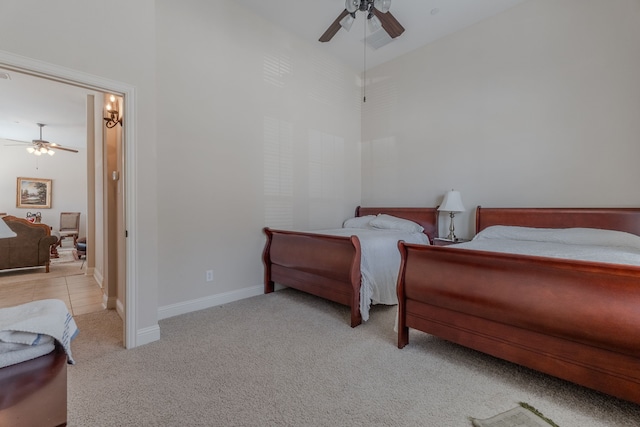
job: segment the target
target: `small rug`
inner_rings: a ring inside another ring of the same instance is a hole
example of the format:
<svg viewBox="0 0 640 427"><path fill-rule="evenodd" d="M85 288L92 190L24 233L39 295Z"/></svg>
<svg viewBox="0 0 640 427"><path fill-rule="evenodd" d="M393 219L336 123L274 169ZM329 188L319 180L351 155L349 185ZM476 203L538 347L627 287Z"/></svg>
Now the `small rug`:
<svg viewBox="0 0 640 427"><path fill-rule="evenodd" d="M57 258L50 258L51 265L52 264L56 264L72 262L76 261L76 260L73 255L73 250L62 250L58 249L58 253L59 257Z"/></svg>
<svg viewBox="0 0 640 427"><path fill-rule="evenodd" d="M474 427L560 427L555 423L546 417L532 406L524 402L519 402L519 406L490 418L484 419L480 419L470 418Z"/></svg>

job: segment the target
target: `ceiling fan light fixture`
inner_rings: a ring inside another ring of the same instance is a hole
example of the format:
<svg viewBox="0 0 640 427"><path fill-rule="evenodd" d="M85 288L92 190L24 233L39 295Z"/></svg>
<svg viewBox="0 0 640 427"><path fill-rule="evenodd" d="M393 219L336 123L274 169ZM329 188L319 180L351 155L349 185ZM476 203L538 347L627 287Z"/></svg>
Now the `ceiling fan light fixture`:
<svg viewBox="0 0 640 427"><path fill-rule="evenodd" d="M26 151L30 154L33 154L39 156L43 154L48 154L52 157L54 155L56 150L61 150L71 152L78 153L78 150L71 148L64 147L56 143L53 143L43 139L42 132L43 127L47 125L40 123L36 123L40 129L40 135L39 139L32 139L31 141L13 140L12 141L29 144L29 146L25 147Z"/></svg>
<svg viewBox="0 0 640 427"><path fill-rule="evenodd" d="M355 20L355 13L351 13L344 17L340 22L341 27L348 31L350 30Z"/></svg>
<svg viewBox="0 0 640 427"><path fill-rule="evenodd" d="M374 15L376 19L368 25L373 32L371 34L378 34L384 32L388 33L388 38L392 40L403 34L405 30L389 10L391 5L391 0L345 0L345 7L320 37L318 41L323 43L331 40L338 32L342 27L348 31L356 17L356 11L364 12L367 20L372 19ZM366 41L367 27L363 26Z"/></svg>
<svg viewBox="0 0 640 427"><path fill-rule="evenodd" d="M374 0L373 4L376 9L383 13L387 13L390 9L391 4L391 0Z"/></svg>
<svg viewBox="0 0 640 427"><path fill-rule="evenodd" d="M381 29L382 28L382 24L378 17L372 14L370 14L367 21L367 25L371 33L375 32Z"/></svg>
<svg viewBox="0 0 640 427"><path fill-rule="evenodd" d="M345 0L345 8L349 13L353 13L357 11L360 8L361 0Z"/></svg>

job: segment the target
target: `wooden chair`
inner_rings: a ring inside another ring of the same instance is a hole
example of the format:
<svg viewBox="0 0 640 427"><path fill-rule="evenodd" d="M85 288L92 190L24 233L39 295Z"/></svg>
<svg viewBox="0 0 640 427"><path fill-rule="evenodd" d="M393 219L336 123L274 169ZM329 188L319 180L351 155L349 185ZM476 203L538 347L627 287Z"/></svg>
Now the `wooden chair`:
<svg viewBox="0 0 640 427"><path fill-rule="evenodd" d="M79 234L80 218L80 212L60 212L60 228L59 230L60 234L59 247L62 243L62 241L65 237L73 237L74 247L76 246Z"/></svg>

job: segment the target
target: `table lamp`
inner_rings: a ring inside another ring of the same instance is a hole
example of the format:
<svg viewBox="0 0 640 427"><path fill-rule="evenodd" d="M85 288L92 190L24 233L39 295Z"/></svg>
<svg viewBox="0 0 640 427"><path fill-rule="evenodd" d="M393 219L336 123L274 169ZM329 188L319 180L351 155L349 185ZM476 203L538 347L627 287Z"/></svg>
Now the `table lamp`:
<svg viewBox="0 0 640 427"><path fill-rule="evenodd" d="M454 231L454 219L455 213L462 212L466 211L462 203L460 192L452 189L445 194L442 204L438 207L438 211L449 212L450 216L450 220L449 233L446 239L454 241L457 240Z"/></svg>

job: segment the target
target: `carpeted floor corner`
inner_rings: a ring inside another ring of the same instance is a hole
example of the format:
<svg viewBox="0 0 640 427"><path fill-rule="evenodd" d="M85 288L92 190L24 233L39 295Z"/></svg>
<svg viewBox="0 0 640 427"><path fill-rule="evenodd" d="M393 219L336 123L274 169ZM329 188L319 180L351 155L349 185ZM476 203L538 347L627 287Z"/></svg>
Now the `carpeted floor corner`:
<svg viewBox="0 0 640 427"><path fill-rule="evenodd" d="M374 306L369 321L355 328L349 328L349 312L347 308L289 289L160 321L162 340L128 351L122 348L122 323L114 312L77 317L80 334L71 346L77 365L69 366L69 426L428 426L447 427L470 426L469 416L487 418L510 409L522 401L529 403L563 427L640 426L640 407L467 349L412 330L410 344L401 350L396 347L396 335L393 329L396 307Z"/></svg>

